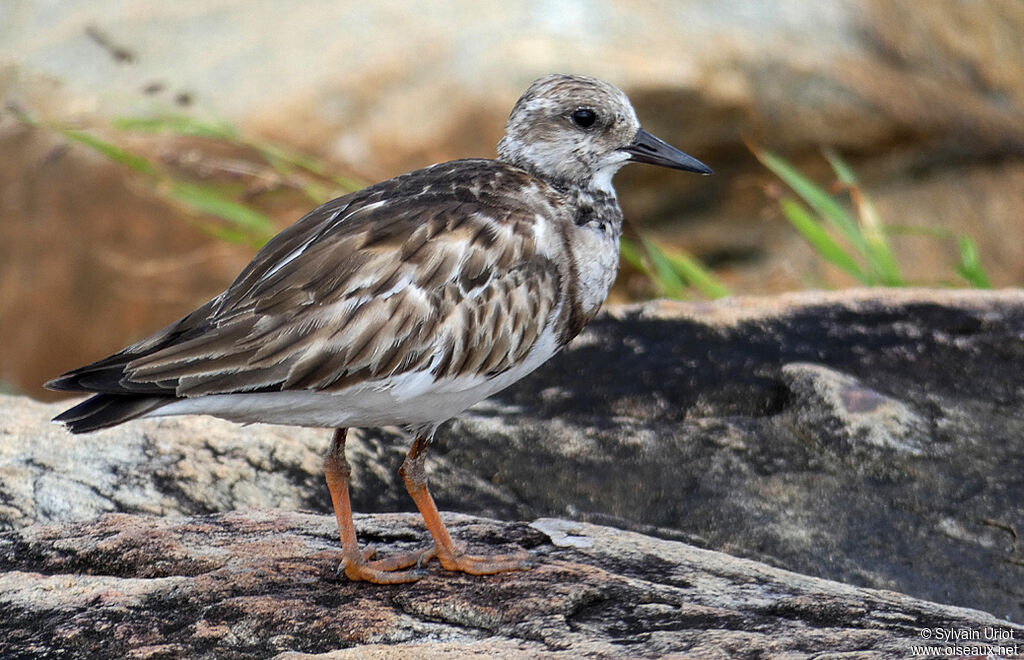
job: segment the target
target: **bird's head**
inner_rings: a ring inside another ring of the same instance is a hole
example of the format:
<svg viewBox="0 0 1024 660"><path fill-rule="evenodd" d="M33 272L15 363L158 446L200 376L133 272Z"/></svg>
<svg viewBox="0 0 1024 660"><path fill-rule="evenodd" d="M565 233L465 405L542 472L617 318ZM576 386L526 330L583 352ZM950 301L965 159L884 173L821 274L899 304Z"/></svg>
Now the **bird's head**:
<svg viewBox="0 0 1024 660"><path fill-rule="evenodd" d="M615 86L594 78L571 75L549 75L534 82L514 105L504 135L498 146L499 159L524 168L553 183L564 183L601 190L614 194L611 183L612 176L628 162L639 162L706 174L713 173L707 166L642 129L628 97Z"/></svg>

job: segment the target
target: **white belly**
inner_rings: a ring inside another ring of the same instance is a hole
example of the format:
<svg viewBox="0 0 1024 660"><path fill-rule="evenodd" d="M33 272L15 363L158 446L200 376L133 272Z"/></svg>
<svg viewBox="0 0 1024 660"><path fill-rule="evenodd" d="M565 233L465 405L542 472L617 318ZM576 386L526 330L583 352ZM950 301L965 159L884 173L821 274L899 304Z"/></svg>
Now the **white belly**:
<svg viewBox="0 0 1024 660"><path fill-rule="evenodd" d="M429 372L407 373L387 380L364 383L334 392L299 390L275 392L220 394L179 399L146 415L150 417L192 414L206 414L241 423L258 422L298 426L335 427L419 426L437 424L455 416L467 408L514 383L534 370L557 352L558 346L553 330L548 326L524 361L505 372L490 378L479 376L452 378L435 381Z"/></svg>

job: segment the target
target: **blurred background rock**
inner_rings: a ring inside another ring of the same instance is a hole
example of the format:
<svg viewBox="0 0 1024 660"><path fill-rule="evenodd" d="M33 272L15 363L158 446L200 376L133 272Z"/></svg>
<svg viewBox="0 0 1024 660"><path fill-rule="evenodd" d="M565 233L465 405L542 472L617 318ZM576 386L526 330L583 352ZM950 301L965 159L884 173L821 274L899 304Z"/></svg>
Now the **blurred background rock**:
<svg viewBox="0 0 1024 660"><path fill-rule="evenodd" d="M945 229L973 236L995 287L1024 283L1024 8L1020 0L957 1L690 1L568 0L517 3L303 2L217 0L60 2L39 0L6 0L0 4L0 90L5 106L43 119L103 130L115 118L177 113L228 121L244 133L309 151L343 172L371 182L438 161L467 156L492 157L511 105L532 79L550 72L584 73L609 80L628 91L646 128L713 166L717 176L702 178L638 167L626 169L617 180L623 206L637 228L665 245L684 249L703 260L735 293L758 294L805 288L850 286L854 282L821 260L782 217L769 193L773 178L752 156L744 141L772 148L812 175L829 175L820 148L833 147L851 162L885 219L896 225ZM41 381L155 331L223 289L253 254L253 247L213 238L129 171L51 132L30 128L7 111L0 115L0 380L13 390L44 398ZM118 136L161 162L253 178L243 150L224 149L193 140ZM897 239L896 254L910 282L934 282L948 275L956 247L916 234ZM313 206L300 195L279 194L260 200L282 228ZM626 269L612 297L620 301L653 295L643 280Z"/></svg>

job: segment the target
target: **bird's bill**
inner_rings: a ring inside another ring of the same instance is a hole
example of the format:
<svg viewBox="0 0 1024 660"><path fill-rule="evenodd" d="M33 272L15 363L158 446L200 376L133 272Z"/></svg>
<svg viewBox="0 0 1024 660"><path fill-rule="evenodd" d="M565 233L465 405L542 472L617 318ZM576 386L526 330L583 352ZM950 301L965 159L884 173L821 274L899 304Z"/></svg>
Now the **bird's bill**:
<svg viewBox="0 0 1024 660"><path fill-rule="evenodd" d="M638 132L633 143L621 150L629 154L630 162L645 163L675 169L704 174L713 174L713 170L697 159L670 145L652 134L641 128Z"/></svg>

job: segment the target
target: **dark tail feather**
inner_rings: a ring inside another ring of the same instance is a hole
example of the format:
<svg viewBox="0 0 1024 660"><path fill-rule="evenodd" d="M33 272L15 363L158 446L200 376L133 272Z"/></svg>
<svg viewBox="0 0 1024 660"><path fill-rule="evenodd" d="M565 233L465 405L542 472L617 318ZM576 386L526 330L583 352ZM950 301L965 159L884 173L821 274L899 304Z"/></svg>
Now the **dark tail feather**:
<svg viewBox="0 0 1024 660"><path fill-rule="evenodd" d="M126 421L137 418L174 400L174 397L163 397L98 394L56 416L52 421L62 423L71 433L84 433L114 426Z"/></svg>
<svg viewBox="0 0 1024 660"><path fill-rule="evenodd" d="M55 391L127 393L149 394L154 392L145 391L135 392L128 390L125 384L125 367L131 361L131 356L120 353L70 371L45 383L44 387Z"/></svg>

